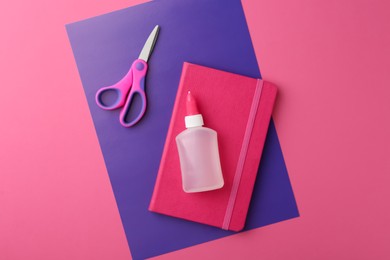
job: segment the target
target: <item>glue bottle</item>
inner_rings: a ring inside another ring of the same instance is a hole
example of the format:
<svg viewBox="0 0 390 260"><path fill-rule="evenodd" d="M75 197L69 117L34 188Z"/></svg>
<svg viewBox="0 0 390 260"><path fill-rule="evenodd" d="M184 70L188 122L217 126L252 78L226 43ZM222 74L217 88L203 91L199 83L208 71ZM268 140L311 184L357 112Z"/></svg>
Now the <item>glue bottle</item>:
<svg viewBox="0 0 390 260"><path fill-rule="evenodd" d="M187 115L185 118L185 125L187 129L182 132L176 137L176 141L179 155L182 178L183 190L188 193L201 192L213 190L222 188L224 184L220 161L220 158L218 149L217 132L209 128L203 126L204 124L202 115L198 111L197 105L193 95L188 90L186 105L187 111Z"/></svg>

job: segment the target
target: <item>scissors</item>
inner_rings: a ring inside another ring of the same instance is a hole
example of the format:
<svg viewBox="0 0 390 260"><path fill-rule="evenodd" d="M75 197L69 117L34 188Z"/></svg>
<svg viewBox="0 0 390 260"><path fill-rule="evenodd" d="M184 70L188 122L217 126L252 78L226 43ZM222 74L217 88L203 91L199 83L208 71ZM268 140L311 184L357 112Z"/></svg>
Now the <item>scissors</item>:
<svg viewBox="0 0 390 260"><path fill-rule="evenodd" d="M113 85L99 89L95 97L97 105L104 110L112 110L123 107L120 113L119 122L126 127L130 127L136 124L143 116L146 110L147 103L145 91L145 79L148 68L147 62L156 42L160 27L156 25L150 34L138 58L132 64L129 71L127 73L120 81ZM141 99L141 110L135 118L129 121L127 119L135 95L139 95ZM108 100L113 94L116 95L116 99L113 103Z"/></svg>

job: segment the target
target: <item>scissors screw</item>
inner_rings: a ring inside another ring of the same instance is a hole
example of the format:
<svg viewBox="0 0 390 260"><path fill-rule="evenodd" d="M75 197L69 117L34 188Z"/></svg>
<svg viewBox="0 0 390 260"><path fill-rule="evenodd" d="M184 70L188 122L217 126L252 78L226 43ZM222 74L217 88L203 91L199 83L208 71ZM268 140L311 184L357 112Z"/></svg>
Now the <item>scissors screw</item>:
<svg viewBox="0 0 390 260"><path fill-rule="evenodd" d="M144 64L140 62L139 61L136 65L136 69L140 71L143 70L144 66Z"/></svg>

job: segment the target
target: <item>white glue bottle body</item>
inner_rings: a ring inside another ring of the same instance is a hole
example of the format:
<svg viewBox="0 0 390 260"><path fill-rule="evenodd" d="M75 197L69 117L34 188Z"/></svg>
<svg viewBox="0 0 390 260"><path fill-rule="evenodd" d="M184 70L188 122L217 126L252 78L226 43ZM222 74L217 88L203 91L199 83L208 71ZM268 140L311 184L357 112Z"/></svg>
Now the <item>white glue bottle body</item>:
<svg viewBox="0 0 390 260"><path fill-rule="evenodd" d="M187 93L187 115L185 118L185 124L187 129L177 135L176 140L180 161L181 172L182 176L183 190L188 193L208 191L222 188L224 184L218 148L217 132L209 128L203 126L203 117L198 111L195 100L190 91Z"/></svg>

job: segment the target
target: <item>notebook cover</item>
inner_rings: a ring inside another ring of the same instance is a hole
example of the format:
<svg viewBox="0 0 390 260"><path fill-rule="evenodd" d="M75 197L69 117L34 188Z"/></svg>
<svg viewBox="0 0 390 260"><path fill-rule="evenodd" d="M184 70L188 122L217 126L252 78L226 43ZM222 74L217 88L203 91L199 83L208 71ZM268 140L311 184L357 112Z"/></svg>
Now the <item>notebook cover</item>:
<svg viewBox="0 0 390 260"><path fill-rule="evenodd" d="M260 77L260 74L240 0L160 0L139 5L67 25L67 31L97 135L130 249L134 259L143 259L235 234L213 227L153 213L148 210L155 183L180 78L183 62L187 61L256 78ZM270 126L247 218L245 230L256 228L298 216L298 211L274 125L271 120ZM157 23L161 26L159 37L149 63L149 69L146 80L146 90L148 101L147 113L137 125L129 129L122 127L119 122L119 111L104 111L97 106L94 99L97 90L103 86L113 84L127 72L133 60L137 58L147 36Z"/></svg>
<svg viewBox="0 0 390 260"><path fill-rule="evenodd" d="M247 129L247 125L257 84L261 82L262 88L260 99L255 117L237 194L228 230L240 231L244 226L250 200L272 112L277 90L275 86L270 83L256 79L193 64L184 63L178 91L160 165L156 183L149 210L156 212L222 228L233 183L245 133ZM175 137L185 130L184 119L186 115L186 99L189 89L197 101L199 110L205 120L205 126L217 131L220 157L224 181L224 187L213 191L197 193L185 193L182 188L182 182L179 157Z"/></svg>

